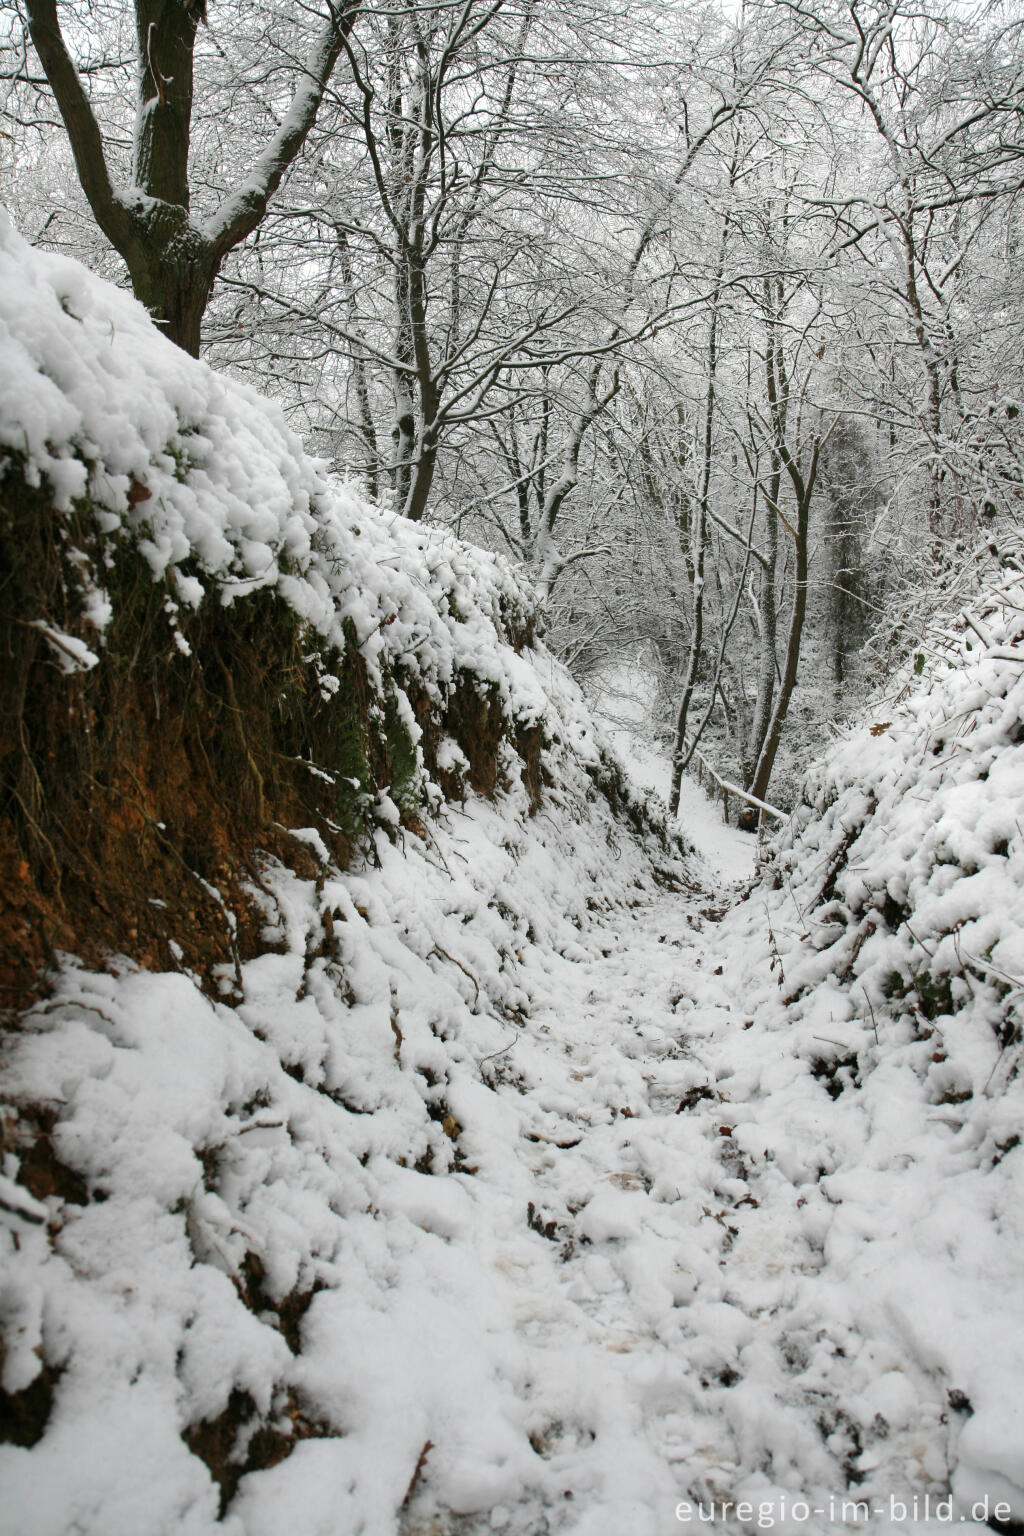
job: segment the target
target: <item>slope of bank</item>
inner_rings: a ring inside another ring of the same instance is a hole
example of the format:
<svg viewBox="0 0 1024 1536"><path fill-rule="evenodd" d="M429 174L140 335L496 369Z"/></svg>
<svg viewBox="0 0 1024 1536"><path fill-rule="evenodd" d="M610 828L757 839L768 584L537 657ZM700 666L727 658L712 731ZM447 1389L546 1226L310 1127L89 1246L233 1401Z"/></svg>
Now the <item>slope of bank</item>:
<svg viewBox="0 0 1024 1536"><path fill-rule="evenodd" d="M778 984L766 1021L784 1033L788 1053L826 1089L833 1104L813 1129L818 1184L830 1206L823 1253L831 1274L845 1274L852 1289L846 1324L900 1349L907 1381L922 1373L931 1380L936 1427L961 1509L985 1497L1005 1500L1007 1530L1024 1529L1024 1307L1019 1284L1024 1196L1024 1086L1020 1076L1024 1039L1024 546L1017 529L995 529L981 550L976 591L965 611L932 626L903 672L809 778L770 882L734 920L760 937L762 956ZM889 1448L872 1445L865 1484L877 1484Z"/></svg>
<svg viewBox="0 0 1024 1536"><path fill-rule="evenodd" d="M9 1001L32 996L40 970L63 950L95 962L112 948L151 966L222 976L260 948L257 850L306 869L311 842L343 866L365 853L374 827L420 831L442 803L523 779L533 806L570 756L637 826L654 825L597 742L577 692L534 650L532 599L501 561L371 508L307 457L277 407L164 343L138 304L71 261L35 251L0 222L0 556L6 575L0 605L0 641L5 659L0 716L0 980Z"/></svg>

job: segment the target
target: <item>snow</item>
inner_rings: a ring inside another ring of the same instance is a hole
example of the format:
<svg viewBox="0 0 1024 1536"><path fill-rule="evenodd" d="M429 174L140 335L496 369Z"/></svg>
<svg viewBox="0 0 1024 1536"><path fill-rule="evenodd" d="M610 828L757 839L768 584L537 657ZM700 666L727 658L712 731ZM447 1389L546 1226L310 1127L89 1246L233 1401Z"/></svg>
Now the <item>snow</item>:
<svg viewBox="0 0 1024 1536"><path fill-rule="evenodd" d="M233 1388L244 1388L266 1415L289 1388L334 1435L301 1443L281 1465L245 1475L221 1529L237 1533L427 1530L435 1513L467 1530L666 1533L679 1499L779 1501L941 1496L952 1465L959 1510L997 1493L1020 1515L1020 1438L1013 1431L1023 1377L1019 1150L989 1166L1006 1129L1002 1100L938 1119L920 1080L921 1045L897 1030L860 1087L832 1100L810 1067L834 1051L820 1036L872 1051L837 987L794 1011L773 980L762 898L750 898L719 925L700 914L706 897L667 894L652 881L642 850L596 809L582 824L553 810L529 818L523 792L449 813L431 845L377 843L381 867L313 884L271 867L283 920L283 951L250 961L237 1008L211 1002L181 976L96 976L70 966L6 1053L9 1093L32 1102L60 1097L58 1153L87 1177L94 1199L82 1208L48 1202L54 1239L32 1226L12 1260L25 1294L40 1296L44 1354L64 1364L53 1425L36 1448L0 1454L5 1532L138 1531L137 1487L146 1486L150 1529L213 1531L217 1512L202 1465L182 1452L181 1428L222 1411ZM270 1302L320 1286L302 1320L300 1354L285 1346L272 1306L253 1317L237 1293L247 1252L260 1255ZM334 912L335 953L309 963L325 910ZM946 1395L955 1388L974 1405L962 1436ZM433 1445L409 1506L401 1508L425 1443ZM927 1529L881 1518L871 1530Z"/></svg>
<svg viewBox="0 0 1024 1536"><path fill-rule="evenodd" d="M424 839L378 829L365 864L332 868L313 828L290 828L322 865L315 880L266 861L266 950L242 966L239 996L217 1001L186 974L148 974L115 957L101 974L66 957L45 999L2 1036L4 1140L0 1179L0 1386L52 1390L52 1411L35 1445L0 1444L2 1536L356 1536L663 1536L680 1529L917 1535L1024 1518L1024 1154L1017 1055L1024 927L1022 677L1017 655L1022 582L1002 571L1005 595L978 608L992 644L969 649L960 631L947 656L829 754L760 882L722 915L721 879L749 877L752 846L693 796L683 825L705 857L683 860L615 815L592 781L605 747L579 693L541 651L515 653L504 623L527 602L501 562L379 516L305 460L274 409L156 339L139 308L63 260L31 253L5 225L0 235L5 382L0 389L0 443L64 502L89 486L114 535L143 540L155 575L199 554L200 582L232 594L270 583L332 644L348 616L371 663L405 661L440 698L458 670L495 684L511 715L543 724L549 787L534 811L513 753L499 794L437 808ZM50 1110L53 1156L82 1180L82 1200L26 1192L16 1111ZM188 1442L233 1413L236 1486L221 1517L218 1487ZM90 638L102 665L102 597Z"/></svg>
<svg viewBox="0 0 1024 1536"><path fill-rule="evenodd" d="M616 753L627 766L635 783L652 791L667 805L671 780L671 755L665 744L652 736L650 723L658 717L652 672L643 653L601 668L587 690L592 707ZM728 886L735 886L752 877L757 861L757 837L726 824L720 810L693 776L687 773L682 778L677 816L681 828L708 868L708 877Z"/></svg>
<svg viewBox="0 0 1024 1536"><path fill-rule="evenodd" d="M305 454L278 406L160 341L142 306L69 259L31 250L0 209L0 464L14 462L31 486L48 485L60 513L87 497L106 546L72 562L85 607L84 634L72 637L39 622L67 668L91 667L113 610L104 587L105 560L127 539L144 554L155 580L169 580L168 619L173 632L175 603L194 608L210 590L227 605L261 588L273 588L310 627L330 688L330 653L345 651L349 625L375 684L397 669L439 701L465 671L496 687L503 711L515 696L520 723L539 718L546 705L532 667L520 664L512 645L494 646L495 625L505 634L526 622L531 602L506 565L493 557L369 507Z"/></svg>
<svg viewBox="0 0 1024 1536"><path fill-rule="evenodd" d="M283 949L243 967L244 1002L214 1004L181 976L95 976L70 965L7 1051L6 1078L14 1099L61 1101L56 1149L91 1185L87 1206L48 1201L53 1237L32 1225L8 1258L26 1296L40 1297L44 1354L64 1365L53 1423L34 1450L3 1449L4 1532L138 1532L143 1485L150 1529L213 1531L217 1507L202 1465L182 1450L182 1427L221 1412L237 1387L270 1417L289 1388L334 1435L301 1443L281 1465L245 1475L221 1530L243 1533L417 1530L458 1515L467 1530L663 1533L675 1528L679 1499L826 1502L847 1494L845 1465L863 1476L849 1496L940 1495L957 1442L945 1394L955 1387L973 1402L955 1485L963 1501L999 1492L1018 1510L1019 1443L1006 1421L1021 1375L1020 1231L997 1231L990 1214L1020 1209L1018 1153L987 1173L983 1127L967 1138L932 1122L911 1042L896 1042L859 1091L831 1099L809 1069L818 1032L849 1037L855 1025L809 1013L794 1023L771 976L763 918L750 900L720 926L699 915L703 898L668 895L652 881L640 847L620 836L617 862L607 847L610 818L528 817L521 790L492 805L473 799L436 829L437 845L377 843L381 866L315 884L270 867L284 922ZM301 1321L301 1353L288 1349L272 1304L319 1287ZM238 1294L247 1253L259 1254L269 1306L253 1316ZM335 953L307 962L326 909L334 912ZM399 1514L425 1443L432 1445L410 1504Z"/></svg>
<svg viewBox="0 0 1024 1536"><path fill-rule="evenodd" d="M42 620L32 621L32 626L39 629L46 639L58 667L66 676L78 671L86 671L97 665L99 660L98 656L79 639L56 629Z"/></svg>

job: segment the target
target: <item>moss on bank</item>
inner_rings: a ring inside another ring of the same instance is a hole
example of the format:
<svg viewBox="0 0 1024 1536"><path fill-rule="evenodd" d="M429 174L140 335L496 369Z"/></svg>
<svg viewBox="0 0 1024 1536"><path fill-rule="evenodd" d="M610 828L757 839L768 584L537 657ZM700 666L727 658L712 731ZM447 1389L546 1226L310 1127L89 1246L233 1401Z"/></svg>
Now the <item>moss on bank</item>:
<svg viewBox="0 0 1024 1536"><path fill-rule="evenodd" d="M206 978L240 962L259 945L264 916L259 897L261 859L269 854L312 876L318 859L289 829L314 829L332 859L344 868L378 822L395 831L379 800L386 791L406 828L419 831L430 778L449 797L468 787L458 775L439 771L435 753L442 738L455 739L469 763L468 788L492 795L502 782L499 746L506 739L518 748L532 801L539 797L541 732L508 719L495 690L461 674L440 703L414 681L386 672L375 689L351 624L345 624L345 649L328 648L274 588L264 587L224 601L224 589L212 585L196 609L182 605L168 581L155 579L135 540L104 532L103 516L86 500L58 514L47 491L27 484L21 463L9 457L0 474L0 647L0 987L0 1006L19 1008L37 994L43 973L61 950L96 965L114 951L150 968L188 967ZM94 621L110 605L102 635Z"/></svg>

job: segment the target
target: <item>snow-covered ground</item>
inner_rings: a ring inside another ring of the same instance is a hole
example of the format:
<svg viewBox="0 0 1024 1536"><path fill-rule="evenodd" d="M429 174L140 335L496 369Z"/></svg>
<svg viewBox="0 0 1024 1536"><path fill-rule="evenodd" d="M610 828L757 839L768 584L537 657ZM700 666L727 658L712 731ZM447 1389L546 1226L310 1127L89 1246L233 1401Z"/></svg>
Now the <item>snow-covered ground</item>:
<svg viewBox="0 0 1024 1536"><path fill-rule="evenodd" d="M654 793L667 804L671 778L671 757L665 745L653 734L652 723L658 718L653 678L642 651L635 658L604 667L592 681L587 691L595 714L620 758L627 766L635 783ZM683 777L679 802L679 824L716 879L730 886L751 878L756 864L756 837L724 823L721 811L689 773Z"/></svg>
<svg viewBox="0 0 1024 1536"><path fill-rule="evenodd" d="M476 801L439 829L435 845L379 846L382 868L313 885L277 871L283 947L245 966L245 1001L234 1009L210 1003L182 976L66 974L7 1050L7 1086L20 1098L57 1105L56 1152L89 1186L86 1205L8 1200L5 1384L15 1390L45 1360L60 1371L48 1431L34 1448L0 1451L5 1536L213 1532L217 1491L181 1434L249 1394L236 1456L262 1424L288 1434L297 1416L322 1427L276 1466L243 1475L220 1528L229 1536L485 1532L660 1536L688 1524L723 1530L842 1531L842 1501L864 1499L876 1513L851 1523L878 1532L942 1529L889 1518L890 1502L942 1497L978 1392L1008 1415L974 1438L957 1516L987 1494L1020 1509L1018 1396L1022 1361L1018 1153L992 1172L994 1122L964 1136L962 1109L937 1110L921 1096L913 1043L900 1040L859 1090L832 1097L817 1065L852 1043L847 1011L827 988L795 1024L775 981L763 899L753 898L721 921L706 891L665 891L608 825Z"/></svg>
<svg viewBox="0 0 1024 1536"><path fill-rule="evenodd" d="M51 1422L38 1446L1 1452L2 1530L12 1536L214 1531L217 1491L181 1433L249 1394L237 1458L258 1426L323 1425L276 1466L243 1475L220 1528L233 1536L483 1532L661 1535L687 1524L725 1530L924 1532L944 1526L889 1517L944 1498L953 1469L957 1524L984 1497L1021 1513L1020 1150L1005 1152L1014 1120L1007 1099L941 1106L921 1091L921 1042L904 1033L881 1042L858 1090L845 1056L871 1048L842 990L825 984L794 1009L777 974L801 944L793 919L759 893L723 917L707 889L665 890L639 848L572 787L531 819L522 796L452 812L429 844L379 845L381 868L312 885L277 870L282 948L245 966L245 1002L214 1006L183 977L67 973L7 1052L7 1083L17 1097L59 1106L55 1150L88 1184L90 1201L9 1212L6 1385L15 1390L44 1359L61 1370Z"/></svg>

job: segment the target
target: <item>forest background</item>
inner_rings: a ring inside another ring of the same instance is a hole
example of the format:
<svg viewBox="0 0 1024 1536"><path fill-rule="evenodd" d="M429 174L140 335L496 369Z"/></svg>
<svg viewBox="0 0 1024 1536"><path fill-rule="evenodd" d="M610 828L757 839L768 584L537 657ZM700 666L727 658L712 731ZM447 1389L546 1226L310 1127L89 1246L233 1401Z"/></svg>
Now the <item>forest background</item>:
<svg viewBox="0 0 1024 1536"><path fill-rule="evenodd" d="M784 804L830 723L850 713L899 658L919 657L926 620L970 581L973 551L1021 513L1024 301L1018 259L1024 163L1024 16L1014 4L745 0L740 7L657 0L621 8L596 0L443 0L349 5L340 0L4 0L0 5L1 195L31 242L71 254L136 292L174 342L277 398L310 447L395 514L435 524L510 555L536 588L551 648L595 687L624 665L654 680L654 728L672 748L674 798L683 772L704 761L758 799Z"/></svg>

